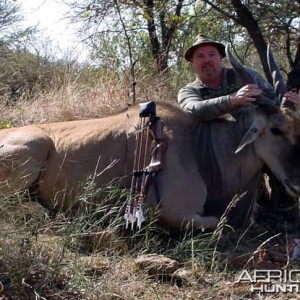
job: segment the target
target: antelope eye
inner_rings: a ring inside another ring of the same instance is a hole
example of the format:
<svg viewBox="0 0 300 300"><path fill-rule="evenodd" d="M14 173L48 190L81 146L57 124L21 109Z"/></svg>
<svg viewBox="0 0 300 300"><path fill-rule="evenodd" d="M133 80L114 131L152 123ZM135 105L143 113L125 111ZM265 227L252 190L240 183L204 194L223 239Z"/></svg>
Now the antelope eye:
<svg viewBox="0 0 300 300"><path fill-rule="evenodd" d="M276 135L281 135L282 133L282 132L279 128L275 127L273 127L270 129L273 134Z"/></svg>

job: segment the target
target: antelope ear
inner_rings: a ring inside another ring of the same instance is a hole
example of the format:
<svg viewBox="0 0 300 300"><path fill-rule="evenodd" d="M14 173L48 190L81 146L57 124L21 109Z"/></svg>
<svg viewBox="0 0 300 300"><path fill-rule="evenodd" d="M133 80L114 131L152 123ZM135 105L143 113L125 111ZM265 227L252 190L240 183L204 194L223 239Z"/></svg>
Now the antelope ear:
<svg viewBox="0 0 300 300"><path fill-rule="evenodd" d="M250 127L246 133L243 137L239 145L235 151L235 154L239 153L245 146L254 142L257 138L263 131L266 123L264 118L263 118L257 117L259 118L255 118Z"/></svg>
<svg viewBox="0 0 300 300"><path fill-rule="evenodd" d="M257 137L258 137L260 133L258 129L254 126L251 126L242 139L238 147L235 152L235 154L239 153L246 145L250 144L255 141Z"/></svg>

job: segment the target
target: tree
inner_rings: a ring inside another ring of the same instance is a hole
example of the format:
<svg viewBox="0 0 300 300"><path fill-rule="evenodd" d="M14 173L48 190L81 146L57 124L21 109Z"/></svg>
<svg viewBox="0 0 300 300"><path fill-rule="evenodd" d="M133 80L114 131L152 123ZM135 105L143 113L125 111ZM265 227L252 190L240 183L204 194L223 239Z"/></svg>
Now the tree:
<svg viewBox="0 0 300 300"><path fill-rule="evenodd" d="M80 4L76 1L68 1L71 11L73 21L82 23L82 29L81 33L85 40L92 44L98 55L104 50L109 50L115 52L115 57L124 52L123 43L124 39L120 38L126 35L132 45L134 45L134 51L133 55L137 56L144 51L148 51L155 62L157 71L162 72L168 69L169 65L170 55L178 31L186 27L188 14L190 10L191 5L195 4L197 0L167 0L163 1L155 0L113 0L97 1L99 0L87 1L82 0ZM118 44L111 45L111 41ZM144 45L148 49L142 49Z"/></svg>
<svg viewBox="0 0 300 300"><path fill-rule="evenodd" d="M24 18L21 13L21 7L16 0L0 0L0 38L1 44L11 45L15 43L19 44L24 38L24 37L28 36L34 32L34 28L28 27L29 28L24 28L20 25Z"/></svg>
<svg viewBox="0 0 300 300"><path fill-rule="evenodd" d="M18 23L22 20L22 18L18 13L20 10L20 5L15 2L16 1L10 0L1 0L0 3L0 37L2 40L5 39L9 39L13 33L11 29Z"/></svg>
<svg viewBox="0 0 300 300"><path fill-rule="evenodd" d="M102 65L115 70L125 69L138 58L140 68L149 73L153 64L159 73L164 72L174 64L179 71L184 50L192 41L196 34L203 33L208 35L225 43L230 43L243 63L250 65L265 73L266 78L271 82L271 75L268 69L266 55L267 44L270 43L283 71L289 76L294 73L290 71L297 65L298 55L294 58L298 45L296 37L299 26L298 16L299 8L299 3L294 1L279 0L266 3L262 0L232 0L228 1L222 0L167 0L163 1L155 0L98 0L86 1L65 0L70 6L71 19L82 24L81 34L85 41L92 46L94 59L99 60Z"/></svg>

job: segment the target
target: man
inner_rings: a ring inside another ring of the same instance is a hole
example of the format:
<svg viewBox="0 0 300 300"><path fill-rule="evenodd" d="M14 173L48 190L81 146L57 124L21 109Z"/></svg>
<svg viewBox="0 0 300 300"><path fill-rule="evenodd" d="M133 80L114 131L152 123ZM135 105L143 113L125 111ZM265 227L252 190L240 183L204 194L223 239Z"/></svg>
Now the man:
<svg viewBox="0 0 300 300"><path fill-rule="evenodd" d="M201 121L209 121L217 118L229 112L233 109L250 104L256 101L257 96L262 95L266 97L277 105L279 105L279 100L276 95L274 89L264 78L251 68L247 68L252 74L256 80L257 84L244 84L242 80L233 70L222 65L222 60L225 56L225 45L200 34L192 46L186 50L184 57L192 66L197 76L195 81L180 89L178 96L178 101L180 105L185 111L194 116ZM286 231L286 228L281 225L287 221L292 224L293 229L298 226L299 216L298 199L288 196L282 185L270 173L270 183L272 187L272 192L271 199L267 198L260 202L262 210L268 213L273 209L273 213L280 215L279 218L282 222L278 221L278 217L274 225L276 231ZM297 93L291 91L285 94L286 99L297 105L300 101ZM280 206L283 206L284 215L279 212Z"/></svg>
<svg viewBox="0 0 300 300"><path fill-rule="evenodd" d="M254 70L247 68L257 80L258 85L250 84L245 85L240 78L232 69L222 66L222 60L225 56L225 46L221 43L215 41L203 35L196 36L195 42L191 47L187 49L184 56L187 61L190 62L197 76L195 81L180 89L178 96L178 101L180 105L184 110L198 118L202 121L207 121L215 119L224 114L229 112L234 108L252 103L256 100L256 97L262 94L279 106L279 100L275 94L274 89L267 81ZM294 103L299 102L298 94L289 91L285 96L290 101Z"/></svg>

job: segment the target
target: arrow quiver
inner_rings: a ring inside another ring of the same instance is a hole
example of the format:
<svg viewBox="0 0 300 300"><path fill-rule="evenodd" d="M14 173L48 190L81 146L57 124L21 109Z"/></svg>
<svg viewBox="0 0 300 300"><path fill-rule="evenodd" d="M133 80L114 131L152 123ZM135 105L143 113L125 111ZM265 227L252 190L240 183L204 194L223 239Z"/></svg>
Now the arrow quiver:
<svg viewBox="0 0 300 300"><path fill-rule="evenodd" d="M126 221L126 229L130 223L132 230L136 221L138 229L145 220L143 212L143 203L145 199L151 182L154 184L155 193L158 203L160 202L159 190L157 183L157 174L162 170L163 148L163 129L164 125L160 118L156 116L156 106L155 102L152 101L139 104L140 108L139 116L140 118L136 133L134 156L133 168L130 191L127 201L126 211L124 217ZM154 138L151 147L150 143L150 137ZM147 166L147 161L151 161Z"/></svg>

